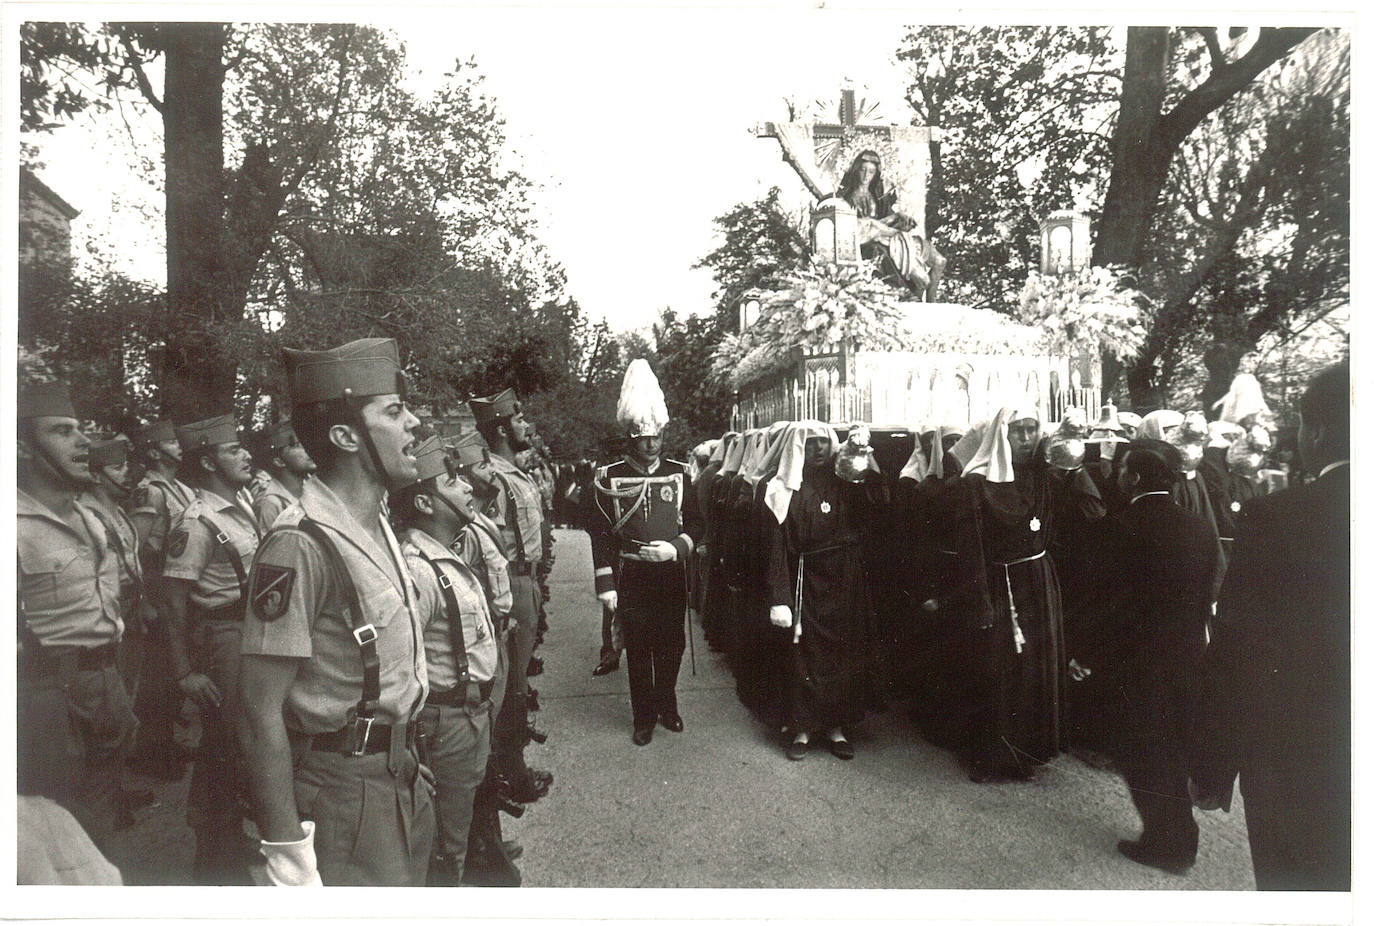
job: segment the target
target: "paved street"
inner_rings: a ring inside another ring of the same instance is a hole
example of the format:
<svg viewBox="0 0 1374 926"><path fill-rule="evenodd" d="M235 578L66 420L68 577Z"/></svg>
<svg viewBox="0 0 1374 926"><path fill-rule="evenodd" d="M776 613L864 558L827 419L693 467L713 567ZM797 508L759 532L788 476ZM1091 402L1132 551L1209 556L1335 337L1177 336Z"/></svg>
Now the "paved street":
<svg viewBox="0 0 1374 926"><path fill-rule="evenodd" d="M1016 888L1253 890L1242 812L1198 815L1202 831L1198 864L1180 879L1130 863L1114 851L1117 839L1138 835L1138 823L1120 778L1065 755L1043 770L1032 783L972 785L952 755L922 742L898 709L869 719L853 736L858 756L847 764L818 749L803 762L791 762L737 700L723 658L707 652L697 629L695 677L686 658L678 696L687 730L676 735L659 727L650 746L632 745L625 667L600 679L591 676L599 645L599 606L592 594L589 545L582 532L558 531L549 631L541 651L547 670L534 680L544 709L536 715L550 742L527 750L530 764L555 772L553 791L518 820L503 818L507 836L518 836L526 849L519 864L530 887ZM162 801L122 837L115 859L133 883L188 883L190 854L182 784L160 788Z"/></svg>

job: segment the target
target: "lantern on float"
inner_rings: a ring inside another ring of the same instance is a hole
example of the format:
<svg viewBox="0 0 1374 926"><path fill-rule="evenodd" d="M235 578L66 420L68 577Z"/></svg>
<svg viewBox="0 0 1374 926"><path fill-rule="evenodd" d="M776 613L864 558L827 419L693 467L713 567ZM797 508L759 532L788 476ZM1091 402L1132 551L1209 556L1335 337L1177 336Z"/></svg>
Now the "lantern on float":
<svg viewBox="0 0 1374 926"><path fill-rule="evenodd" d="M1073 272L1089 265L1091 257L1090 221L1088 216L1069 210L1060 210L1052 213L1040 223L1041 253L1040 270L1043 275L1058 275Z"/></svg>
<svg viewBox="0 0 1374 926"><path fill-rule="evenodd" d="M841 198L833 197L820 202L811 213L811 232L813 252L820 261L842 264L856 264L860 262L858 235L858 217L853 207Z"/></svg>

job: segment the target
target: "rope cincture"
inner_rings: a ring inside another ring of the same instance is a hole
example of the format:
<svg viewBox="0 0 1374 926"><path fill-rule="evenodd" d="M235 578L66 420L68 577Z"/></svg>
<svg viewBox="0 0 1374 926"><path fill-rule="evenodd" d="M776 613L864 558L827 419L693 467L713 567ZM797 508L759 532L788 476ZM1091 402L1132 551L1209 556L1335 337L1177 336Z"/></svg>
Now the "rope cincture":
<svg viewBox="0 0 1374 926"><path fill-rule="evenodd" d="M1033 555L1004 563L997 563L1004 568L1004 579L1006 584L1010 616L1016 653L1021 655L1027 642L1018 619L1018 612L1016 608L1010 577L1010 567L1042 558L1047 551L1043 550Z"/></svg>

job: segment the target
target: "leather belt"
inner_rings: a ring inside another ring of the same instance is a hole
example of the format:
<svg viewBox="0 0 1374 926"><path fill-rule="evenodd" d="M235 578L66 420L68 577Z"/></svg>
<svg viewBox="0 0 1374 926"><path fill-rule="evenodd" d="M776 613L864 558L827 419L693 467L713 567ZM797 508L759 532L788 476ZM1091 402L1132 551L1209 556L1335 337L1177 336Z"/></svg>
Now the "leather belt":
<svg viewBox="0 0 1374 926"><path fill-rule="evenodd" d="M28 672L36 674L59 674L65 668L83 671L96 671L111 667L116 663L119 645L117 640L91 648L63 647L42 647L35 652L30 646L26 648L20 659L21 664Z"/></svg>
<svg viewBox="0 0 1374 926"><path fill-rule="evenodd" d="M509 575L519 577L528 577L534 574L535 563L528 560L519 560L521 561L511 562L508 567Z"/></svg>
<svg viewBox="0 0 1374 926"><path fill-rule="evenodd" d="M188 615L195 621L205 621L209 620L218 621L242 622L245 617L245 601L241 598L233 602L214 608L210 608L188 601Z"/></svg>
<svg viewBox="0 0 1374 926"><path fill-rule="evenodd" d="M430 705L453 707L461 707L468 704L468 684L459 684L450 689L438 692L431 691L425 702ZM489 700L494 686L493 680L477 683L479 697L479 703Z"/></svg>
<svg viewBox="0 0 1374 926"><path fill-rule="evenodd" d="M383 724L360 719L349 726L333 732L315 735L310 738L310 750L333 752L345 755L358 756L391 752L393 741L398 737L403 738L407 749L415 747L417 726L413 724Z"/></svg>

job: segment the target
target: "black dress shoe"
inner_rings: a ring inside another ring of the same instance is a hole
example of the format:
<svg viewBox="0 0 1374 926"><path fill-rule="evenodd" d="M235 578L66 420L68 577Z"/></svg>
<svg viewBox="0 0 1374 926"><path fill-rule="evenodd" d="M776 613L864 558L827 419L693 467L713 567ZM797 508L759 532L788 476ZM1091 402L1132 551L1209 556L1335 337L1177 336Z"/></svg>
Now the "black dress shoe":
<svg viewBox="0 0 1374 926"><path fill-rule="evenodd" d="M513 801L523 804L532 803L547 795L553 776L546 772L540 774L531 769L529 774L511 783L510 797Z"/></svg>
<svg viewBox="0 0 1374 926"><path fill-rule="evenodd" d="M845 760L850 760L854 758L855 752L853 745L846 739L835 740L831 739L828 743L830 751L838 758Z"/></svg>
<svg viewBox="0 0 1374 926"><path fill-rule="evenodd" d="M619 669L619 654L608 656L603 656L600 662L592 671L593 676L598 677L603 676Z"/></svg>
<svg viewBox="0 0 1374 926"><path fill-rule="evenodd" d="M790 760L795 761L799 761L804 759L809 751L810 744L808 740L795 740L786 748L786 757Z"/></svg>
<svg viewBox="0 0 1374 926"><path fill-rule="evenodd" d="M544 669L544 665L543 660L539 657L532 656L526 669L526 676L536 676L543 673Z"/></svg>
<svg viewBox="0 0 1374 926"><path fill-rule="evenodd" d="M1171 874L1179 876L1186 874L1195 862L1195 855L1186 855L1164 854L1136 840L1120 840L1117 845L1118 851L1131 860L1140 864L1159 869Z"/></svg>
<svg viewBox="0 0 1374 926"><path fill-rule="evenodd" d="M652 740L654 729L652 725L648 726L636 727L633 734L632 739L635 745L642 746L649 744Z"/></svg>
<svg viewBox="0 0 1374 926"><path fill-rule="evenodd" d="M659 719L660 722L664 727L672 732L682 732L684 728L684 724L682 719L678 713L675 712L662 714Z"/></svg>
<svg viewBox="0 0 1374 926"><path fill-rule="evenodd" d="M527 723L526 729L528 737L535 742L539 744L544 744L548 738L548 734L544 731L537 728L532 720Z"/></svg>

